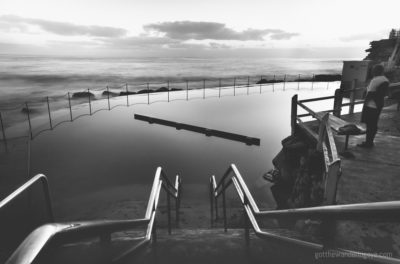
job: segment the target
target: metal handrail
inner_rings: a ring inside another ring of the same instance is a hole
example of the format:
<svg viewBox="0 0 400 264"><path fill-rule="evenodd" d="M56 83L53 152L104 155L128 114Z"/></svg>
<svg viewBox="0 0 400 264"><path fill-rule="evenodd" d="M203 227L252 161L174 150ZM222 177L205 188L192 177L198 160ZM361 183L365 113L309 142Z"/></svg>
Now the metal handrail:
<svg viewBox="0 0 400 264"><path fill-rule="evenodd" d="M257 236L264 239L268 239L291 244L314 250L329 250L347 254L364 259L367 258L378 263L400 263L400 259L392 258L370 254L357 252L339 248L331 248L327 245L319 244L262 231L257 222L257 217L266 218L289 218L302 219L307 218L324 219L330 221L341 219L355 219L360 220L361 216L376 217L386 217L390 216L397 217L400 211L400 201L355 204L343 205L334 205L294 209L278 210L260 211L254 199L236 166L232 163L220 180L219 184L213 184L216 182L214 174L210 178L210 194L211 216L211 223L213 223L213 209L215 205L216 217L218 217L217 208L217 197L222 196L224 224L224 229L227 230L226 219L226 212L225 191L232 183L242 203L245 213L246 224L245 226L246 242L249 243L249 229L252 228Z"/></svg>
<svg viewBox="0 0 400 264"><path fill-rule="evenodd" d="M17 198L23 193L24 193L30 189L34 185L39 182L42 184L44 194L48 213L49 221L52 222L54 221L54 217L52 208L50 195L47 177L46 176L42 174L38 174L29 180L14 191L0 202L0 211L4 210L7 206L8 206Z"/></svg>
<svg viewBox="0 0 400 264"><path fill-rule="evenodd" d="M169 197L172 196L176 201L176 215L179 216L179 211L181 191L181 179L179 175L176 176L175 185L171 184L162 168L158 167L156 171L145 215L146 218L129 220L112 220L92 221L68 223L53 223L43 225L36 229L24 240L7 261L6 264L32 264L39 254L49 244L56 239L62 243L81 239L87 237L92 237L99 236L102 240L111 241L111 233L130 229L142 226L147 225L146 232L144 237L140 237L142 240L137 244L117 257L113 259L113 262L117 262L123 259L130 254L145 246L155 238L155 221L161 189L162 187L167 191L168 203L168 226L169 234L171 231L170 222L170 206ZM179 217L175 218L178 224Z"/></svg>

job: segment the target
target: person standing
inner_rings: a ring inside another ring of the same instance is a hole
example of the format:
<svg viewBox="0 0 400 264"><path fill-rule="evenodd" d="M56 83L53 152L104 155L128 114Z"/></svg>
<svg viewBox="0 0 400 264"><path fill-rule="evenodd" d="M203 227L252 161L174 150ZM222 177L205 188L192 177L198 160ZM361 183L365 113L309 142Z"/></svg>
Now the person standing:
<svg viewBox="0 0 400 264"><path fill-rule="evenodd" d="M366 95L363 107L361 118L361 122L366 124L366 141L356 145L363 148L371 148L375 145L373 142L378 129L378 122L380 114L384 104L384 98L387 92L389 85L389 81L384 75L384 67L379 64L373 67L372 72L373 77L368 86L366 91Z"/></svg>

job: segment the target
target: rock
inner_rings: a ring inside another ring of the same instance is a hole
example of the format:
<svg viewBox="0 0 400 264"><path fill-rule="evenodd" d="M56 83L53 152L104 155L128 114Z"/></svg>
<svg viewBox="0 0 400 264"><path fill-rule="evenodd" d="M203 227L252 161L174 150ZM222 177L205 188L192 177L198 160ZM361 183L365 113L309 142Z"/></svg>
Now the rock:
<svg viewBox="0 0 400 264"><path fill-rule="evenodd" d="M110 97L118 96L121 94L109 91L105 91L101 94L104 96L112 96Z"/></svg>
<svg viewBox="0 0 400 264"><path fill-rule="evenodd" d="M138 94L136 92L128 91L129 92L123 91L125 92L120 92L119 95L122 96L131 95Z"/></svg>
<svg viewBox="0 0 400 264"><path fill-rule="evenodd" d="M171 88L170 91L181 91L183 89L177 88Z"/></svg>
<svg viewBox="0 0 400 264"><path fill-rule="evenodd" d="M256 84L260 84L275 83L279 83L284 81L285 80L280 80L274 79L276 80L272 79L274 80L268 80L263 78L259 80Z"/></svg>
<svg viewBox="0 0 400 264"><path fill-rule="evenodd" d="M149 89L145 89L137 91L137 94L143 94L150 93L154 93L155 91L151 89L147 90Z"/></svg>
<svg viewBox="0 0 400 264"><path fill-rule="evenodd" d="M167 87L162 87L160 88L159 88L155 91L158 92L165 92L169 91Z"/></svg>
<svg viewBox="0 0 400 264"><path fill-rule="evenodd" d="M95 95L90 92L75 92L74 94L73 92L72 98L85 98L90 96L91 97L95 97L93 96Z"/></svg>
<svg viewBox="0 0 400 264"><path fill-rule="evenodd" d="M30 113L28 114L32 114L39 113L39 112L38 110L33 108L29 108L23 107L21 110L22 113L26 114Z"/></svg>

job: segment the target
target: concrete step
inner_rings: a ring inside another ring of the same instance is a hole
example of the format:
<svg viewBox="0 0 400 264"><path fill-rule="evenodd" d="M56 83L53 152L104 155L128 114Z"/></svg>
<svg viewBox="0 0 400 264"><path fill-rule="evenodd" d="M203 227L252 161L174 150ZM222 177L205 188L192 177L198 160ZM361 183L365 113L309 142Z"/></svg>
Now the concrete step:
<svg viewBox="0 0 400 264"><path fill-rule="evenodd" d="M353 259L337 258L316 258L316 252L311 250L290 245L260 239L251 232L249 245L246 244L244 229L230 229L226 232L220 229L182 229L174 230L170 236L165 229L157 230L157 240L152 242L148 247L124 259L121 263L137 263L141 264L148 263L160 264L171 263L177 264L181 263L208 264L213 263L217 264L262 263L359 263ZM88 264L111 263L111 260L121 252L141 241L132 237L137 236L143 235L137 232L124 232L113 238L111 244L105 244L98 241L89 241L66 245L49 250L50 254L45 255L37 262L45 264L49 263L70 264L76 264L83 263ZM283 232L281 229L277 232Z"/></svg>

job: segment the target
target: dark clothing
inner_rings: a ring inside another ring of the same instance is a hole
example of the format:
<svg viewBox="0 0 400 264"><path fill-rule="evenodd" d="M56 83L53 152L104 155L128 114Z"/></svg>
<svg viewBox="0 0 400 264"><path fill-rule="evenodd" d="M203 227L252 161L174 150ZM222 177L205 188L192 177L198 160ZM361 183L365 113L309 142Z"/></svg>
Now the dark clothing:
<svg viewBox="0 0 400 264"><path fill-rule="evenodd" d="M366 123L366 143L372 145L376 134L378 129L378 124L379 116L383 107L384 103L384 98L388 89L389 82L384 82L374 91L369 91L366 95L364 104L361 117L361 122ZM366 103L371 100L375 102L376 108L370 107Z"/></svg>
<svg viewBox="0 0 400 264"><path fill-rule="evenodd" d="M381 110L379 110L375 108L371 108L366 106L364 106L362 114L362 119L361 121L366 124L366 143L372 145L373 142L378 129L378 123L379 117Z"/></svg>

